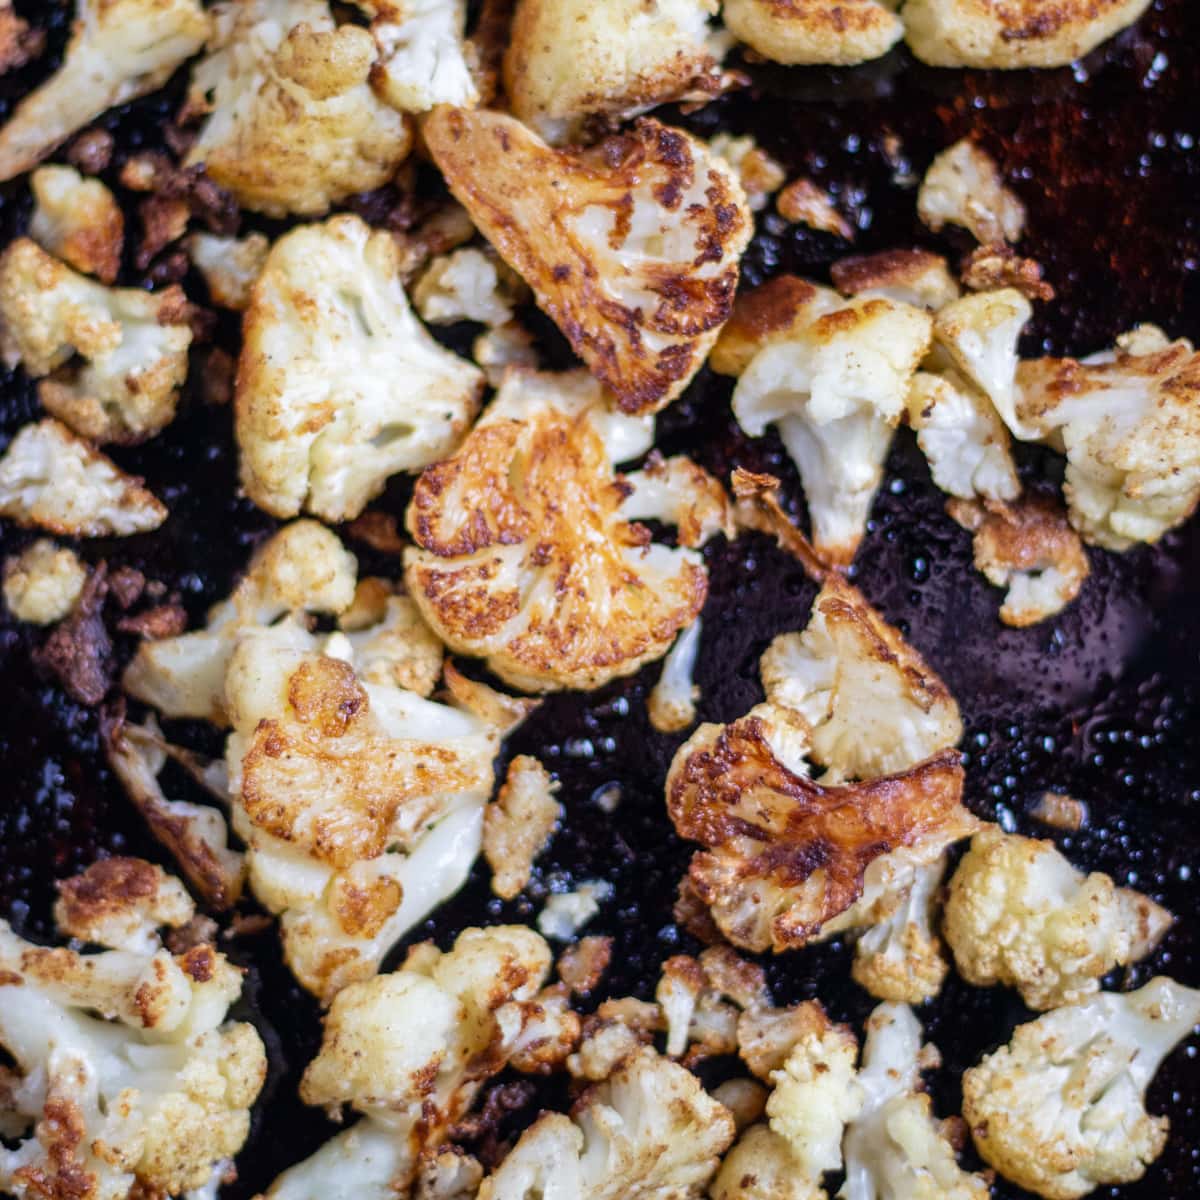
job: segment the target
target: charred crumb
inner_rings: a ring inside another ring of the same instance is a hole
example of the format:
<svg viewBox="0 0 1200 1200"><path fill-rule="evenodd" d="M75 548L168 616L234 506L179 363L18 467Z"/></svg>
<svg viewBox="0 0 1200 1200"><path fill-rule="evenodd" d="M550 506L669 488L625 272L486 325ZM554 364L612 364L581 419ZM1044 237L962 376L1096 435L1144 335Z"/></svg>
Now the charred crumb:
<svg viewBox="0 0 1200 1200"><path fill-rule="evenodd" d="M116 667L111 640L105 627L102 612L108 590L107 567L103 562L92 571L73 611L55 628L42 646L34 652L34 662L57 678L69 696L84 705L95 706L102 701L112 685Z"/></svg>

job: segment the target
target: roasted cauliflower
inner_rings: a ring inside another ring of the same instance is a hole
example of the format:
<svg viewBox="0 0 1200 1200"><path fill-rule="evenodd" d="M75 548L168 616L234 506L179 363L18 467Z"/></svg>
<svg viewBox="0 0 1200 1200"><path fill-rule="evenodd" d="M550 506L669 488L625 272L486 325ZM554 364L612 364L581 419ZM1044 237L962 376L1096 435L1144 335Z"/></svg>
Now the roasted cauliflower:
<svg viewBox="0 0 1200 1200"><path fill-rule="evenodd" d="M251 293L236 386L236 429L244 489L257 504L278 517L294 516L303 509L332 522L354 519L395 473L422 468L453 453L476 411L485 382L479 369L437 344L413 314L398 275L399 250L388 232L374 232L358 217L345 215L290 231L275 244Z"/></svg>
<svg viewBox="0 0 1200 1200"><path fill-rule="evenodd" d="M748 134L736 136L723 132L709 139L709 149L728 163L735 171L745 193L751 211L757 213L766 208L772 196L785 184L787 177L783 167L757 144L753 136Z"/></svg>
<svg viewBox="0 0 1200 1200"><path fill-rule="evenodd" d="M270 243L264 234L252 233L242 238L199 232L187 236L186 245L191 261L204 277L212 303L228 309L243 311L249 306L253 285L259 277L267 259Z"/></svg>
<svg viewBox="0 0 1200 1200"><path fill-rule="evenodd" d="M513 318L513 307L523 286L510 270L482 249L474 246L467 246L434 258L412 288L413 302L422 319L432 324L447 324L467 320L495 327L506 326Z"/></svg>
<svg viewBox="0 0 1200 1200"><path fill-rule="evenodd" d="M612 464L645 452L652 436L650 420L610 412L603 389L583 371L554 375L514 370L456 455L428 469L418 481L406 522L416 545L405 554L405 583L429 625L456 652L486 657L490 669L511 685L533 691L596 687L662 656L679 630L691 624L703 604L708 583L704 566L695 550L651 543L649 532L628 515L677 521L683 546L696 546L720 524L717 481L689 463L661 473L649 470L627 477L614 474Z"/></svg>
<svg viewBox="0 0 1200 1200"><path fill-rule="evenodd" d="M1135 962L1151 952L1174 919L1166 910L1134 889L1116 887L1109 876L1096 872L1084 877L1051 843L1008 834L991 825L977 833L952 878L944 913L944 930L960 974L974 985L1008 984L1017 987L1029 1008L1046 1009L1079 1002L1098 990L1101 977L1116 966Z"/></svg>
<svg viewBox="0 0 1200 1200"><path fill-rule="evenodd" d="M1161 1062L1200 1020L1200 993L1159 976L1137 991L1123 994L1104 992L1085 1002L1060 1008L1016 1029L1010 1042L963 1075L963 1112L981 1157L1007 1178L1049 1200L1075 1200L1102 1186L1139 1180L1165 1146L1169 1120L1146 1113L1144 1094Z"/></svg>
<svg viewBox="0 0 1200 1200"><path fill-rule="evenodd" d="M26 237L13 242L0 258L0 349L8 366L22 365L29 376L41 379L38 390L44 408L80 434L96 442L136 442L155 435L174 418L179 388L186 379L192 332L187 320L186 299L177 287L154 295L139 289L109 288L76 273Z"/></svg>
<svg viewBox="0 0 1200 1200"><path fill-rule="evenodd" d="M482 844L485 857L492 871L492 891L501 898L512 899L528 884L534 861L550 840L563 815L563 806L554 798L559 786L538 760L527 755L518 755L512 760L504 783L485 811Z"/></svg>
<svg viewBox="0 0 1200 1200"><path fill-rule="evenodd" d="M1005 184L996 163L983 149L967 139L963 139L936 155L922 180L916 201L921 222L937 233L948 223L964 227L983 245L1018 241L1023 231L1026 217L1024 205Z"/></svg>
<svg viewBox="0 0 1200 1200"><path fill-rule="evenodd" d="M124 234L124 218L110 190L97 179L83 177L72 166L48 165L33 171L30 182L35 204L29 227L30 236L48 252L77 270L96 276L105 284L112 284L119 270Z"/></svg>
<svg viewBox="0 0 1200 1200"><path fill-rule="evenodd" d="M836 287L847 296L874 296L935 311L959 296L960 290L943 257L921 249L897 249L868 255L852 256L837 261L831 267L831 276Z"/></svg>
<svg viewBox="0 0 1200 1200"><path fill-rule="evenodd" d="M731 308L738 281L738 262L754 228L745 197L732 169L700 141L644 117L628 131L587 152L554 151L514 118L499 113L440 108L427 120L422 134L453 192L486 238L533 289L538 304L556 323L595 376L610 388L623 412L657 411L678 396L703 362Z"/></svg>
<svg viewBox="0 0 1200 1200"><path fill-rule="evenodd" d="M27 546L20 554L6 559L3 566L3 596L8 609L17 620L43 625L52 624L63 619L75 605L83 590L88 574L87 568L72 550L57 545L49 539L41 538Z"/></svg>
<svg viewBox="0 0 1200 1200"><path fill-rule="evenodd" d="M693 624L681 632L663 660L662 671L646 702L651 724L657 731L664 733L680 732L690 727L696 721L696 703L699 698L700 690L694 679L701 634L701 623L699 617Z"/></svg>
<svg viewBox="0 0 1200 1200"><path fill-rule="evenodd" d="M276 217L321 215L343 198L384 185L408 153L413 139L409 119L380 100L370 83L377 52L370 32L352 24L336 24L325 0L227 0L214 11L214 29L204 58L194 66L185 114L206 117L183 165L203 165L209 178L234 194L241 206Z"/></svg>
<svg viewBox="0 0 1200 1200"><path fill-rule="evenodd" d="M904 36L904 26L890 6L877 0L853 0L835 5L810 3L805 0L724 0L721 16L732 34L768 60L790 65L824 64L851 65L882 56Z"/></svg>

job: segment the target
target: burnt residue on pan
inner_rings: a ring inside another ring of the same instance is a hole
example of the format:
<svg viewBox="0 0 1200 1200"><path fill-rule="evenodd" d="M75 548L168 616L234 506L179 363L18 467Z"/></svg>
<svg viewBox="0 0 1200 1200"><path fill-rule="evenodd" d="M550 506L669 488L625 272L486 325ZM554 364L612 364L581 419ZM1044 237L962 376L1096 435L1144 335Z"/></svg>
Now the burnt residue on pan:
<svg viewBox="0 0 1200 1200"><path fill-rule="evenodd" d="M953 232L934 240L915 221L915 182L937 149L970 133L995 155L1031 214L1023 252L1041 260L1059 298L1041 307L1025 351L1086 354L1138 320L1158 321L1173 335L1200 336L1200 10L1186 0L1158 0L1141 23L1073 69L1033 73L962 73L924 69L902 51L856 71L747 66L755 86L678 120L701 132L750 132L790 170L824 185L857 230L853 244L764 216L744 269L752 283L785 269L824 279L837 256L919 242L958 255L970 247ZM1196 871L1200 869L1200 522L1123 557L1096 552L1081 599L1057 619L1021 632L998 625L998 595L971 569L969 537L948 519L910 436L899 436L854 575L859 586L937 667L959 700L967 724L968 802L979 813L1021 831L1049 835L1028 813L1047 788L1087 800L1091 819L1079 833L1055 836L1073 860L1146 890L1180 917L1160 949L1128 982L1161 970L1200 986ZM547 892L602 876L616 889L589 930L616 938L606 993L651 993L661 959L693 945L672 920L672 898L691 851L675 838L662 806L662 781L678 739L654 733L644 703L658 667L593 694L550 697L507 748L540 756L561 779L568 816L526 895L505 905L490 898L484 869L417 934L448 943L465 924L531 919ZM95 713L72 702L31 664L44 633L0 619L0 763L0 911L31 937L48 937L53 882L108 852L159 855L102 760ZM272 522L237 497L230 413L195 402L149 446L113 452L121 464L145 476L173 513L156 535L81 546L88 560L136 567L180 594L194 619L222 595ZM729 721L760 699L756 659L774 633L803 626L815 589L796 564L758 534L707 550L712 579L699 670L702 720ZM250 969L246 1010L266 1033L273 1073L230 1196L250 1197L333 1128L296 1099L295 1081L320 1039L317 1008L289 979L270 931L229 941L230 953ZM779 473L797 514L803 511L795 474L772 436L751 444L728 414L729 383L706 373L659 421L664 451L686 450L724 477L735 464ZM1026 1015L1010 991L972 989L953 979L922 1017L946 1062L932 1083L940 1113L957 1111L957 1077ZM1194 1041L1174 1054L1151 1090L1151 1108L1171 1113L1174 1131L1165 1153L1139 1184L1097 1194L1179 1200L1200 1194L1200 1077ZM872 1004L848 979L848 949L837 943L767 963L779 999L819 996L838 1017L861 1019ZM123 151L160 144L159 123L182 92L178 79L169 92L102 119ZM0 446L38 410L32 390L22 378L0 379ZM49 58L0 83L0 109L50 65L65 36L64 6L52 7ZM24 187L3 189L0 231L6 238L28 219ZM1027 454L1021 464L1029 482L1054 481L1060 466L1043 454ZM220 747L215 732L192 724L171 731L212 752ZM395 575L398 562L355 545L369 570ZM401 515L407 486L397 482L380 506ZM5 554L31 536L3 528ZM996 1196L1024 1194L999 1182ZM510 1125L536 1112L538 1097ZM118 656L133 645L118 635Z"/></svg>

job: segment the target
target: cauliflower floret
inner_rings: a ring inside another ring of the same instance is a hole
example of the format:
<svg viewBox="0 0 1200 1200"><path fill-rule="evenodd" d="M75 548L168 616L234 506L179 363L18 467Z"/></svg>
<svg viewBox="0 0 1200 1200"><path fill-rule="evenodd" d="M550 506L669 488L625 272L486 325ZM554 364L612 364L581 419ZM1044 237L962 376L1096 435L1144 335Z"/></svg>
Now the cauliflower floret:
<svg viewBox="0 0 1200 1200"><path fill-rule="evenodd" d="M556 152L514 118L499 113L441 108L433 113L422 130L429 149L453 192L486 238L533 289L537 302L556 323L595 376L611 389L620 407L627 412L657 411L679 395L703 362L731 308L738 281L738 262L753 230L751 215L733 171L701 142L647 118L590 151Z"/></svg>
<svg viewBox="0 0 1200 1200"><path fill-rule="evenodd" d="M241 239L201 232L190 235L185 242L190 259L204 277L213 303L231 310L244 311L250 303L252 289L266 262L270 246L269 240L261 233L252 233Z"/></svg>
<svg viewBox="0 0 1200 1200"><path fill-rule="evenodd" d="M563 807L555 798L558 786L544 766L535 758L519 754L511 763L504 783L494 801L489 804L484 814L483 851L493 874L492 891L501 898L512 899L528 884L534 861L548 843L562 817Z"/></svg>
<svg viewBox="0 0 1200 1200"><path fill-rule="evenodd" d="M476 338L472 345L472 358L483 370L490 386L499 390L509 367L535 369L539 364L539 356L532 336L524 326L514 320L503 325L487 329Z"/></svg>
<svg viewBox="0 0 1200 1200"><path fill-rule="evenodd" d="M737 174L752 212L759 212L766 208L772 195L785 184L787 176L782 166L758 146L752 135L734 136L728 133L720 133L709 140L709 151L725 160Z"/></svg>
<svg viewBox="0 0 1200 1200"><path fill-rule="evenodd" d="M940 374L918 371L911 380L907 403L907 421L916 433L918 444L928 463L933 480L942 491L965 500L980 498L999 501L1012 501L1020 494L1020 484L1011 454L1009 432L990 401L951 368Z"/></svg>
<svg viewBox="0 0 1200 1200"><path fill-rule="evenodd" d="M831 276L839 291L848 296L879 296L889 300L935 311L959 296L959 287L950 272L944 257L919 249L900 249L841 259L831 266Z"/></svg>
<svg viewBox="0 0 1200 1200"><path fill-rule="evenodd" d="M858 1080L865 1102L849 1128L845 1140L846 1178L837 1200L986 1200L991 1192L986 1178L963 1171L956 1161L953 1139L957 1123L936 1121L929 1097L922 1091L922 1029L911 1009L902 1004L885 1003L877 1007L867 1020L867 1035Z"/></svg>
<svg viewBox="0 0 1200 1200"><path fill-rule="evenodd" d="M170 638L141 642L121 681L126 692L171 717L197 717L221 725L228 724L224 692L225 671L238 640L248 629L268 626L287 613L339 613L349 608L354 600L357 562L332 532L311 520L301 520L284 527L256 551L242 579L228 598L209 610L206 628Z"/></svg>
<svg viewBox="0 0 1200 1200"><path fill-rule="evenodd" d="M725 1157L709 1192L710 1200L826 1200L827 1194L818 1180L802 1174L787 1141L764 1123L750 1125Z"/></svg>
<svg viewBox="0 0 1200 1200"><path fill-rule="evenodd" d="M0 460L0 514L25 527L36 526L56 534L83 537L127 536L158 528L167 518L167 509L135 477L125 474L109 459L52 417L22 427Z"/></svg>
<svg viewBox="0 0 1200 1200"><path fill-rule="evenodd" d="M240 973L209 945L198 945L179 957L170 956L142 926L158 919L177 920L188 904L148 863L135 870L125 859L113 866L93 868L85 879L64 885L63 915L80 919L75 931L123 942L131 948L89 954L30 945L0 920L0 1045L17 1064L7 1081L4 1114L8 1128L33 1132L11 1150L0 1146L0 1189L17 1197L72 1195L118 1200L132 1193L175 1195L208 1183L215 1164L232 1157L247 1138L251 1107L266 1076L264 1045L251 1025L224 1022L240 991ZM135 886L105 895L95 890L114 883Z"/></svg>
<svg viewBox="0 0 1200 1200"><path fill-rule="evenodd" d="M740 425L752 436L760 436L769 424L774 424L799 470L810 512L815 549L834 562L850 563L864 534L873 497L882 477L882 466L906 402L910 379L929 345L932 320L924 310L879 298L851 300L785 339L761 348L739 378L732 405Z"/></svg>
<svg viewBox="0 0 1200 1200"><path fill-rule="evenodd" d="M124 232L124 218L110 190L96 178L85 178L74 168L63 165L43 166L32 173L30 184L35 203L29 226L29 235L51 254L78 270L96 276L105 284L112 284L119 270Z"/></svg>
<svg viewBox="0 0 1200 1200"><path fill-rule="evenodd" d="M468 320L491 326L503 326L512 320L516 296L512 278L503 276L508 271L478 247L464 247L442 256L435 257L413 288L413 302L422 319L432 324L445 324Z"/></svg>
<svg viewBox="0 0 1200 1200"><path fill-rule="evenodd" d="M717 13L717 0L613 0L600 6L584 0L519 0L504 64L504 79L514 114L553 142L567 140L590 114L603 114L617 122L669 101L713 94L720 90L720 68L715 56L709 19Z"/></svg>
<svg viewBox="0 0 1200 1200"><path fill-rule="evenodd" d="M651 725L658 731L664 733L682 732L696 721L696 704L701 692L694 679L701 635L701 622L698 617L693 624L681 632L663 660L662 672L648 698L647 705Z"/></svg>
<svg viewBox="0 0 1200 1200"><path fill-rule="evenodd" d="M177 287L154 295L138 289L108 288L76 273L25 237L11 244L0 259L0 317L4 358L8 366L22 365L31 377L44 379L37 389L44 408L82 435L98 442L136 442L154 435L174 419L178 389L186 378L192 333L186 318L186 299Z"/></svg>
<svg viewBox="0 0 1200 1200"><path fill-rule="evenodd" d="M904 26L889 5L873 0L851 0L835 5L797 3L793 0L724 0L722 15L729 32L768 60L790 65L817 64L851 65L882 56L904 36Z"/></svg>
<svg viewBox="0 0 1200 1200"><path fill-rule="evenodd" d="M984 150L966 138L936 155L922 180L917 199L918 213L922 222L937 233L947 222L964 227L982 244L1018 241L1023 231L1026 215L1024 206L1017 196L1006 186L995 162Z"/></svg>
<svg viewBox="0 0 1200 1200"><path fill-rule="evenodd" d="M555 893L549 896L537 920L539 930L546 936L559 941L573 941L579 932L600 910L600 903L612 896L614 889L612 884L602 880L586 880L571 891Z"/></svg>
<svg viewBox="0 0 1200 1200"><path fill-rule="evenodd" d="M629 515L680 522L680 541L690 548L713 531L714 479L687 463L661 474L649 471L628 477L614 474L612 464L645 452L652 436L651 420L610 412L603 389L585 373L543 374L514 370L455 456L428 469L417 482L406 523L417 545L405 553L405 584L431 627L456 652L486 657L490 669L513 686L535 691L594 688L664 655L676 633L693 622L705 599L708 575L696 550L651 543L647 529L630 521Z"/></svg>
<svg viewBox="0 0 1200 1200"><path fill-rule="evenodd" d="M10 611L17 620L43 625L53 624L66 616L77 603L87 578L88 570L73 550L56 545L52 540L42 538L34 542L18 555L6 559L3 568L3 596Z"/></svg>
<svg viewBox="0 0 1200 1200"><path fill-rule="evenodd" d="M496 1171L482 1183L479 1200L610 1200L700 1200L722 1154L733 1139L736 1127L728 1111L704 1092L698 1080L685 1069L643 1046L625 1059L609 1078L586 1092L568 1117L547 1113L526 1130Z"/></svg>
<svg viewBox="0 0 1200 1200"><path fill-rule="evenodd" d="M417 470L452 453L475 414L485 384L480 370L436 343L413 314L398 275L399 250L387 231L372 231L359 217L343 214L320 225L297 228L276 242L252 291L236 387L236 428L243 486L252 500L275 516L295 516L302 508L332 522L355 518L395 473Z"/></svg>
<svg viewBox="0 0 1200 1200"><path fill-rule="evenodd" d="M410 120L381 101L370 85L376 50L370 33L352 24L336 25L326 0L242 0L218 5L206 56L193 69L186 114L208 114L183 165L204 165L207 177L233 193L243 207L278 217L321 215L341 199L385 184L412 147Z"/></svg>
<svg viewBox="0 0 1200 1200"><path fill-rule="evenodd" d="M23 99L0 132L0 181L9 180L33 167L69 137L109 108L125 104L162 86L182 63L200 48L209 32L209 20L198 0L77 0L76 17L61 67L44 84Z"/></svg>
<svg viewBox="0 0 1200 1200"><path fill-rule="evenodd" d="M369 577L358 582L353 605L338 616L338 626L347 636L359 676L370 683L392 683L427 698L432 694L442 673L444 656L442 644L425 623L411 598L394 592L391 584L385 580Z"/></svg>
<svg viewBox="0 0 1200 1200"><path fill-rule="evenodd" d="M1200 356L1186 339L1163 344L1136 332L1119 341L1116 350L1085 360L1043 358L1022 362L1016 371L1015 433L1047 442L1067 455L1065 490L1071 523L1089 543L1120 551L1137 542L1154 542L1193 512L1200 497Z"/></svg>
<svg viewBox="0 0 1200 1200"><path fill-rule="evenodd" d="M1070 0L1048 9L1040 0L1024 0L998 5L989 0L907 0L901 14L909 47L917 58L933 66L991 68L1059 67L1071 63L1138 19L1148 6L1148 0Z"/></svg>
<svg viewBox="0 0 1200 1200"><path fill-rule="evenodd" d="M1101 977L1116 966L1138 961L1153 950L1173 920L1166 910L1134 889L1116 887L1110 877L1098 872L1083 876L1050 842L1006 834L992 825L977 833L951 880L944 916L944 929L960 974L970 983L983 986L1001 983L1017 987L1029 1008L1046 1009L1081 1001L1099 989Z"/></svg>
<svg viewBox="0 0 1200 1200"><path fill-rule="evenodd" d="M963 1112L981 1156L1008 1179L1050 1200L1076 1200L1099 1186L1136 1181L1163 1150L1168 1133L1168 1118L1150 1116L1144 1109L1144 1093L1162 1061L1200 1020L1200 993L1159 976L1138 990L1127 994L1103 993L1083 1003L1062 1008L1016 1028L1010 1042L963 1075Z"/></svg>

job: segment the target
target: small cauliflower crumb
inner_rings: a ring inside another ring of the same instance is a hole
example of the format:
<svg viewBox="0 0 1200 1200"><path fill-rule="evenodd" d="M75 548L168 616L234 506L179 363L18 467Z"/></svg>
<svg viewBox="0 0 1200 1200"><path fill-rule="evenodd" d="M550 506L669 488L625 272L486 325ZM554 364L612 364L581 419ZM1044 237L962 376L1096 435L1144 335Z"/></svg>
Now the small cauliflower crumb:
<svg viewBox="0 0 1200 1200"><path fill-rule="evenodd" d="M1026 217L1024 205L1014 193L1006 187L997 165L987 152L964 138L936 156L922 180L917 199L918 214L923 223L936 233L949 223L965 227L982 245L1018 241L1023 231Z"/></svg>
<svg viewBox="0 0 1200 1200"><path fill-rule="evenodd" d="M829 192L807 178L798 178L785 186L779 193L776 200L777 211L787 222L805 225L812 229L832 234L846 240L851 240L854 235L853 227L837 209Z"/></svg>
<svg viewBox="0 0 1200 1200"><path fill-rule="evenodd" d="M265 265L270 246L268 239L262 233L252 233L243 238L196 232L188 237L185 244L192 262L204 277L213 303L233 311L244 311L249 305L252 288Z"/></svg>
<svg viewBox="0 0 1200 1200"><path fill-rule="evenodd" d="M537 919L538 928L545 936L560 941L572 941L580 929L599 912L601 903L611 897L614 891L613 884L600 880L582 882L574 891L551 894Z"/></svg>
<svg viewBox="0 0 1200 1200"><path fill-rule="evenodd" d="M1087 804L1065 794L1047 791L1039 799L1036 805L1030 811L1030 815L1044 824L1066 831L1072 832L1079 831L1087 822Z"/></svg>
<svg viewBox="0 0 1200 1200"><path fill-rule="evenodd" d="M3 571L3 595L9 610L17 620L40 625L52 624L67 616L79 598L87 578L87 569L73 550L57 545L49 539L38 539L19 554L5 560Z"/></svg>
<svg viewBox="0 0 1200 1200"><path fill-rule="evenodd" d="M497 390L501 387L510 368L536 369L540 363L533 337L523 325L515 320L486 330L473 341L471 355L476 364L483 370L489 385Z"/></svg>
<svg viewBox="0 0 1200 1200"><path fill-rule="evenodd" d="M492 891L503 899L513 899L528 883L534 861L547 844L562 816L563 806L554 798L558 785L539 761L529 756L519 755L511 763L505 780L496 798L488 805L484 816L483 851L493 874Z"/></svg>
<svg viewBox="0 0 1200 1200"><path fill-rule="evenodd" d="M735 136L723 131L709 140L710 150L728 163L736 173L746 194L751 212L759 212L766 208L771 198L786 182L786 174L783 167L766 152L760 148L752 135Z"/></svg>
<svg viewBox="0 0 1200 1200"><path fill-rule="evenodd" d="M513 318L513 304L517 302L523 284L503 263L477 247L463 247L449 254L435 257L412 289L413 304L424 321L433 324L446 324L467 320L491 326L504 326Z"/></svg>
<svg viewBox="0 0 1200 1200"><path fill-rule="evenodd" d="M46 250L78 270L95 276L107 285L113 283L119 270L124 234L124 218L110 190L97 179L84 177L71 166L52 165L39 168L32 173L29 183L34 197L34 209L30 219L29 234Z"/></svg>

